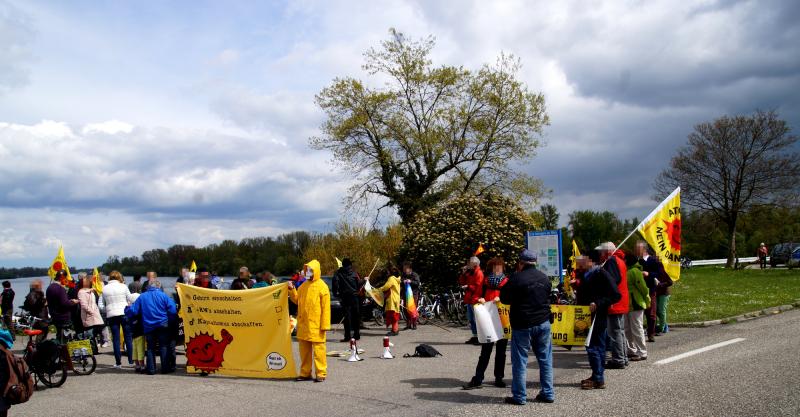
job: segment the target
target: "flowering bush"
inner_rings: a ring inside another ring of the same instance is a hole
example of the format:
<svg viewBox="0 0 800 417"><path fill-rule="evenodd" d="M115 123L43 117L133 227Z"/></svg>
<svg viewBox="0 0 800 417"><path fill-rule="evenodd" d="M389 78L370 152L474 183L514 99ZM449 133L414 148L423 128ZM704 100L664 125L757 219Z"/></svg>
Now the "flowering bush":
<svg viewBox="0 0 800 417"><path fill-rule="evenodd" d="M428 209L419 213L411 224L407 225L401 248L401 259L412 261L415 269L422 275L423 282L437 288L445 288L455 286L457 277L466 261L475 251L481 243L486 251L479 256L483 265L491 257L500 256L510 265L516 263L519 253L524 247L524 238L526 231L534 230L534 221L520 206L510 199L502 196L492 194L484 196L465 196L450 201L441 206Z"/></svg>

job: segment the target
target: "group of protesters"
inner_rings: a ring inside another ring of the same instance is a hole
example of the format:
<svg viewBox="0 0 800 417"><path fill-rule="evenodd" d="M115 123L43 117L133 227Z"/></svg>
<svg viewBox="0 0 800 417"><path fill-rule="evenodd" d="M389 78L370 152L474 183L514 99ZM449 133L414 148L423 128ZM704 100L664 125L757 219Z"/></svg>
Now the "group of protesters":
<svg viewBox="0 0 800 417"><path fill-rule="evenodd" d="M534 401L549 403L554 402L551 323L552 319L550 308L552 285L548 277L536 269L537 255L527 249L521 253L514 272L510 274L502 258L490 259L485 272L480 266L480 259L472 256L463 269L458 281L466 292L464 296L472 337L464 343L480 345L481 349L475 374L463 389L481 388L493 349L495 353L494 386L506 387L503 380L507 345L511 343L512 383L512 396L505 398L506 403L521 405L527 402L526 383L528 351L532 349L538 362L541 389ZM581 389L605 389L605 369L625 369L629 362L647 360L647 343L655 342L655 337L667 331L666 312L672 281L659 260L649 252L646 242L637 242L632 253L626 253L610 242L605 242L577 259L577 266L569 283L577 304L589 306L592 316L592 328L586 351L592 371L591 377L581 381ZM491 343L480 343L472 305L487 302L498 302L508 305L512 340L501 339Z"/></svg>

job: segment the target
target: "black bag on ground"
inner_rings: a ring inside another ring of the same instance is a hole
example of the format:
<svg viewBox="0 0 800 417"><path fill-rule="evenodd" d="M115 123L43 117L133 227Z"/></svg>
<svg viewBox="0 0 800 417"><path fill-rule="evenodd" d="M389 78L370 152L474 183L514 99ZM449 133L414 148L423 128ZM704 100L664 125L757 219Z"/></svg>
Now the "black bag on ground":
<svg viewBox="0 0 800 417"><path fill-rule="evenodd" d="M417 357L430 358L438 356L443 356L439 351L430 345L426 344L419 344L415 349L415 353L412 355L407 354L403 357Z"/></svg>

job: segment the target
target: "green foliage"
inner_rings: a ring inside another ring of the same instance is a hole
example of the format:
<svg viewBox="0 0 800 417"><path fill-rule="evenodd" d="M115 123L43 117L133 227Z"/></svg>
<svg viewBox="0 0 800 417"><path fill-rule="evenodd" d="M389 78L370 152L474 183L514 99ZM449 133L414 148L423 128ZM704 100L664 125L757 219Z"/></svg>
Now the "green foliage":
<svg viewBox="0 0 800 417"><path fill-rule="evenodd" d="M761 242L766 243L770 248L778 243L789 242L800 242L800 207L759 206L744 214L738 220L736 240L738 244L737 252L739 257L749 257L756 256L756 250ZM695 210L682 212L682 219L683 224L682 233L682 254L692 259L711 259L726 258L729 254L729 237L727 233L727 226L713 214L708 212Z"/></svg>
<svg viewBox="0 0 800 417"><path fill-rule="evenodd" d="M339 165L358 180L349 197L350 206L376 196L388 206L396 208L404 224L410 222L421 209L433 206L453 196L499 191L533 205L544 192L541 182L512 170L510 162L531 159L539 145L543 127L549 123L542 94L533 92L518 78L521 63L512 56L501 55L495 65L486 65L476 71L450 66L434 66L429 57L435 43L433 39L409 40L392 29L390 39L381 43L381 49L370 48L365 54L364 71L387 82L380 88L369 87L364 81L352 78L338 78L316 96L316 101L326 116L321 136L309 139L313 148L330 151Z"/></svg>
<svg viewBox="0 0 800 417"><path fill-rule="evenodd" d="M800 299L800 272L788 270L767 270L751 269L735 271L718 267L702 267L682 271L681 279L674 285L669 304L669 322L688 322L712 320L738 315L785 304L790 304L794 301Z"/></svg>
<svg viewBox="0 0 800 417"><path fill-rule="evenodd" d="M592 249L603 242L609 241L618 243L639 224L639 220L635 218L623 221L619 219L617 215L609 211L598 212L589 210L582 210L569 213L569 226L571 233L569 238L575 240L578 246L584 250Z"/></svg>
<svg viewBox="0 0 800 417"><path fill-rule="evenodd" d="M381 260L371 277L375 277L380 270L388 262L396 263L400 245L402 241L403 231L401 226L397 225L390 226L384 230L371 229L342 222L337 225L335 232L322 235L314 235L303 254L305 260L317 259L321 264L322 273L326 275L332 275L337 267L335 260L337 257L341 260L348 257L353 261L355 270L363 277L370 273L377 260Z"/></svg>
<svg viewBox="0 0 800 417"><path fill-rule="evenodd" d="M493 194L481 196L463 196L452 200L440 206L421 211L413 222L407 226L401 250L401 259L412 261L415 269L422 275L423 281L436 287L450 287L454 285L461 268L482 242L485 251L480 257L484 262L492 257L499 256L509 263L515 263L520 252L524 247L524 233L535 228L533 220L521 207L509 198Z"/></svg>

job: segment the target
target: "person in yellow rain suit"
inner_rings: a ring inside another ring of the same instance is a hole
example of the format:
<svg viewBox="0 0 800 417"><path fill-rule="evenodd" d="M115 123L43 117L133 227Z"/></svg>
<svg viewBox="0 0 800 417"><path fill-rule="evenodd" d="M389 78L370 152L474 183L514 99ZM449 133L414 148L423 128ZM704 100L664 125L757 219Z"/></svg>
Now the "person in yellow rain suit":
<svg viewBox="0 0 800 417"><path fill-rule="evenodd" d="M320 265L316 259L305 264L303 272L308 279L297 290L291 282L289 282L289 298L298 306L297 315L297 336L301 361L300 375L296 380L305 381L311 380L312 362L312 352L314 366L316 370L315 382L324 382L327 376L326 330L330 330L330 294L328 286L321 278Z"/></svg>
<svg viewBox="0 0 800 417"><path fill-rule="evenodd" d="M389 291L389 296L385 298L384 306L386 327L391 326L391 330L386 334L392 336L397 336L399 332L400 304L400 273L396 268L392 268L384 272L384 275L389 275L385 283L378 291L384 292Z"/></svg>

